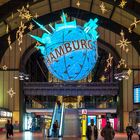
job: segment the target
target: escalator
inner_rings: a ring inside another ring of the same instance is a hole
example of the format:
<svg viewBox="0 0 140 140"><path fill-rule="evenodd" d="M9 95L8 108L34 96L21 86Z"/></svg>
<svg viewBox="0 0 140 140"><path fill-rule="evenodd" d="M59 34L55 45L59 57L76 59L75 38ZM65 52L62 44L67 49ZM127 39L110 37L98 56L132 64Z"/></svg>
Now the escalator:
<svg viewBox="0 0 140 140"><path fill-rule="evenodd" d="M80 135L80 125L79 114L77 109L65 109L64 125L64 137L79 137Z"/></svg>
<svg viewBox="0 0 140 140"><path fill-rule="evenodd" d="M62 105L59 109L56 103L55 106L53 113L51 124L49 131L49 132L48 136L51 137L55 136L54 135L53 132L53 125L56 120L58 121L58 127L59 125L58 133L58 137L62 137L63 136L64 124L63 126L64 122L63 124L64 120L64 104L62 104Z"/></svg>

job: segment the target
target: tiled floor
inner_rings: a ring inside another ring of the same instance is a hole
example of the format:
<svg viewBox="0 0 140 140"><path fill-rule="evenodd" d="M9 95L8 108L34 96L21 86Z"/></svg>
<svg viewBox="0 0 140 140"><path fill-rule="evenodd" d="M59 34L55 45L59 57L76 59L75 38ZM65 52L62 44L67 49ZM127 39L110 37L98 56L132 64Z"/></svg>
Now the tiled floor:
<svg viewBox="0 0 140 140"><path fill-rule="evenodd" d="M15 133L13 137L14 138L9 138L9 140L11 139L12 140L46 140L44 139L49 140L86 140L86 138L74 138L70 137L64 138L45 138L45 139L43 138L41 133L33 133L29 132L26 132L22 133ZM126 134L124 132L123 134L117 133L115 136L114 140L127 140ZM0 140L6 140L6 138L5 134L0 134ZM133 136L132 140L138 140L138 139L137 135L133 135ZM98 140L103 140L103 139L100 135Z"/></svg>

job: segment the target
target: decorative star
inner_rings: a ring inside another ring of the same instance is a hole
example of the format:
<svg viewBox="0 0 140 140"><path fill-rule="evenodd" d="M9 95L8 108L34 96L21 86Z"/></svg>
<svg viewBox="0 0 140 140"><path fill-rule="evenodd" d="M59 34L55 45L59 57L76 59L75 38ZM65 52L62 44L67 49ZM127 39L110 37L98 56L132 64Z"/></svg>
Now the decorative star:
<svg viewBox="0 0 140 140"><path fill-rule="evenodd" d="M79 7L80 6L80 2L79 1L75 4Z"/></svg>
<svg viewBox="0 0 140 140"><path fill-rule="evenodd" d="M129 75L133 72L132 71L129 67L129 70L127 72L128 75L131 76Z"/></svg>
<svg viewBox="0 0 140 140"><path fill-rule="evenodd" d="M109 55L107 61L107 68L112 66L112 60L113 58L109 52Z"/></svg>
<svg viewBox="0 0 140 140"><path fill-rule="evenodd" d="M121 1L119 6L122 8L124 8L127 2L126 0L123 0Z"/></svg>
<svg viewBox="0 0 140 140"><path fill-rule="evenodd" d="M3 66L2 67L3 70L7 70L8 67L5 65Z"/></svg>
<svg viewBox="0 0 140 140"><path fill-rule="evenodd" d="M140 20L137 20L135 16L134 18L134 22L131 24L130 25L128 29L131 34L132 32L136 27L137 29L137 24L140 23Z"/></svg>
<svg viewBox="0 0 140 140"><path fill-rule="evenodd" d="M121 40L119 40L119 43L115 44L121 47L119 48L122 48L125 52L127 48L125 48L129 45L127 44L131 44L131 41L128 41L127 37L125 40L124 35L123 29L120 34L121 36Z"/></svg>
<svg viewBox="0 0 140 140"><path fill-rule="evenodd" d="M12 88L8 91L7 92L11 97L12 98L14 94L16 94L13 90Z"/></svg>
<svg viewBox="0 0 140 140"><path fill-rule="evenodd" d="M120 60L118 65L117 68L120 68L123 64L126 68L127 65L125 64L125 60L121 58L121 60Z"/></svg>
<svg viewBox="0 0 140 140"><path fill-rule="evenodd" d="M31 32L32 31L34 27L34 26L31 22L28 28Z"/></svg>
<svg viewBox="0 0 140 140"><path fill-rule="evenodd" d="M21 17L21 19L27 19L29 21L32 17L32 15L31 15L29 10L23 6L22 8L17 10L19 13L19 17Z"/></svg>
<svg viewBox="0 0 140 140"><path fill-rule="evenodd" d="M100 9L103 15L105 12L107 12L107 10L104 4L104 2L102 2L100 6Z"/></svg>
<svg viewBox="0 0 140 140"><path fill-rule="evenodd" d="M36 19L40 16L36 13L34 17L35 17Z"/></svg>
<svg viewBox="0 0 140 140"><path fill-rule="evenodd" d="M107 67L105 67L104 72L106 72L107 71Z"/></svg>
<svg viewBox="0 0 140 140"><path fill-rule="evenodd" d="M103 74L102 77L99 79L103 82L107 79Z"/></svg>

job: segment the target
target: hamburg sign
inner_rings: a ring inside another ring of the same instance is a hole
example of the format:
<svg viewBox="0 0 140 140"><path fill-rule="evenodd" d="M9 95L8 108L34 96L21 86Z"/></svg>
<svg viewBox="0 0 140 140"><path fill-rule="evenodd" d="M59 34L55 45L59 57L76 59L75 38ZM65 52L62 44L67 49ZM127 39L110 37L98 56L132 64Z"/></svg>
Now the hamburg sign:
<svg viewBox="0 0 140 140"><path fill-rule="evenodd" d="M31 35L30 36L42 44L42 46L37 46L43 56L44 60L45 63L50 72L57 78L64 81L77 81L86 78L95 66L98 55L97 42L98 35L96 29L99 26L96 24L98 20L96 17L94 20L90 19L89 22L85 23L83 27L79 26L76 24L76 20L69 22L66 21L66 16L63 12L61 17L62 21L63 22L59 24L55 24L55 29L50 23L49 25L53 32L53 33L49 32L45 27L36 21L34 19L34 21L40 28L41 29L45 31L45 33L43 33L42 37Z"/></svg>

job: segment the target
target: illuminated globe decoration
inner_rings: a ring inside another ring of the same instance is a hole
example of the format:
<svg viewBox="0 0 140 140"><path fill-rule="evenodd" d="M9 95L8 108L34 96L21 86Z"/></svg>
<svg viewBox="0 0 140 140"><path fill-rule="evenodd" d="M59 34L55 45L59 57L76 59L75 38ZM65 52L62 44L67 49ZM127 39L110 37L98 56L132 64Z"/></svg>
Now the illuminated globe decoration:
<svg viewBox="0 0 140 140"><path fill-rule="evenodd" d="M52 74L59 79L65 81L77 81L86 78L95 66L98 55L97 50L97 39L98 37L96 29L99 26L96 24L98 20L96 17L94 20L90 19L86 24L85 22L84 27L78 26L77 27L76 20L69 22L66 21L66 16L63 12L61 17L62 23L59 24L55 24L55 29L50 23L49 25L53 32L54 33L51 33L42 25L36 21L34 19L34 21L40 28L41 29L45 31L45 33L43 33L42 37L31 35L30 36L42 44L44 45L40 46L37 46L44 58L44 61L47 67Z"/></svg>

